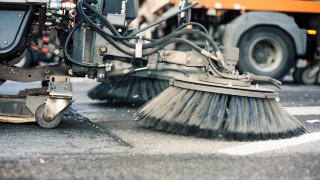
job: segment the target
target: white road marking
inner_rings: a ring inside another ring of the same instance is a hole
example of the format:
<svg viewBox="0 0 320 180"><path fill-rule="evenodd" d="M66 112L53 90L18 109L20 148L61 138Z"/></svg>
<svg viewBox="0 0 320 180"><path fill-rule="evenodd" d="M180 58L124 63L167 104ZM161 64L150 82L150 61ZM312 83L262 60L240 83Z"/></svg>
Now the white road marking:
<svg viewBox="0 0 320 180"><path fill-rule="evenodd" d="M292 115L320 115L320 106L306 106L302 107L285 107L286 110Z"/></svg>
<svg viewBox="0 0 320 180"><path fill-rule="evenodd" d="M303 135L298 137L287 139L275 140L261 141L245 144L238 146L222 149L218 150L219 153L222 153L232 155L247 155L259 153L267 151L276 150L282 148L308 143L316 141L320 141L320 132L316 132L318 133L311 133Z"/></svg>
<svg viewBox="0 0 320 180"><path fill-rule="evenodd" d="M319 119L316 119L312 120L307 120L304 122L312 124L315 123L319 123L320 121Z"/></svg>

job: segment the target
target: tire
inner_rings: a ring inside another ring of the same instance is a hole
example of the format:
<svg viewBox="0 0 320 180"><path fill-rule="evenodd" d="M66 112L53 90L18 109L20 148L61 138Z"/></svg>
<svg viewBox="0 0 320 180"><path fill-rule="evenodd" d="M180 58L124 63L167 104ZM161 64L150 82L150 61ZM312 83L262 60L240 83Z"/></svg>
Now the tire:
<svg viewBox="0 0 320 180"><path fill-rule="evenodd" d="M250 30L244 34L241 38L239 43L240 53L240 58L238 64L238 69L242 72L250 72L258 75L269 76L273 78L281 80L289 71L293 67L294 63L294 52L294 47L291 39L286 33L279 29L275 27L257 27Z"/></svg>
<svg viewBox="0 0 320 180"><path fill-rule="evenodd" d="M62 114L61 112L55 116L52 120L47 119L44 117L44 113L46 104L41 104L37 109L35 115L35 117L37 124L43 128L45 128L49 129L57 127L60 123L62 118Z"/></svg>
<svg viewBox="0 0 320 180"><path fill-rule="evenodd" d="M317 84L318 80L318 72L315 76L311 77L310 76L311 70L312 72L312 67L306 67L308 68L304 68L301 74L301 82L305 85L313 85Z"/></svg>

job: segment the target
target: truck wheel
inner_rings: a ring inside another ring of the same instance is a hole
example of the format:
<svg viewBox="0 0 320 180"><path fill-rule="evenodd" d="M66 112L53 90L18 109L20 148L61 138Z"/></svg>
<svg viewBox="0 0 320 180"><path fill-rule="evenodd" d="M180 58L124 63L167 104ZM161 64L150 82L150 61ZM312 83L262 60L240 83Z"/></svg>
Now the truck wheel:
<svg viewBox="0 0 320 180"><path fill-rule="evenodd" d="M60 124L62 117L62 113L60 113L57 115L52 119L46 119L44 116L45 108L46 104L41 104L37 109L35 115L36 122L43 128L47 128L49 129L54 128Z"/></svg>
<svg viewBox="0 0 320 180"><path fill-rule="evenodd" d="M240 40L239 44L240 52L240 59L238 65L239 70L242 72L250 72L259 75L269 76L276 79L282 79L289 71L292 66L293 68L294 52L294 48L291 40L289 36L281 30L277 28L273 27L257 27L245 33Z"/></svg>

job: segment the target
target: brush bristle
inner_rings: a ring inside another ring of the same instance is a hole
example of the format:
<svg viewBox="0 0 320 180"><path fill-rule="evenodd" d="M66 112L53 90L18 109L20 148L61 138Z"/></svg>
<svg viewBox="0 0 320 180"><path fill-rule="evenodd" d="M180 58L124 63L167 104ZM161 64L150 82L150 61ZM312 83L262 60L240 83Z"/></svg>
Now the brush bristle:
<svg viewBox="0 0 320 180"><path fill-rule="evenodd" d="M113 102L126 102L133 103L142 104L148 101L160 93L167 88L169 84L168 80L164 80L152 78L142 77L127 76L125 77L112 79L107 82L99 84L88 92L88 96L92 99L103 100L107 100Z"/></svg>
<svg viewBox="0 0 320 180"><path fill-rule="evenodd" d="M134 118L139 124L145 127L167 132L188 135L192 135L209 138L219 138L233 140L258 140L286 138L300 135L306 132L302 124L294 117L286 112L282 105L278 103L275 99L266 99L228 95L185 89L171 86L137 111Z"/></svg>

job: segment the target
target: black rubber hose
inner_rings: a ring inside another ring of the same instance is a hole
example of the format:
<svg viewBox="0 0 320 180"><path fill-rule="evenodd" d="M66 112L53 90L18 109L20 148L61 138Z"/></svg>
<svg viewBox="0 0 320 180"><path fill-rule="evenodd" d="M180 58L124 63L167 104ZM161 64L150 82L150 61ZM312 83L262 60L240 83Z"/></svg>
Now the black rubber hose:
<svg viewBox="0 0 320 180"><path fill-rule="evenodd" d="M97 15L98 15L98 16L109 29L114 36L114 38L118 38L129 39L126 37L122 37L119 33L109 21L109 20L106 19L103 14L100 13L100 12L90 5L84 2L85 3L82 3L80 2L84 0L81 0L77 3L79 3L79 8L81 8L81 11L79 10L83 14L81 15L86 16L83 12L82 9L82 4L88 9ZM112 36L111 33L110 36Z"/></svg>
<svg viewBox="0 0 320 180"><path fill-rule="evenodd" d="M143 52L143 56L148 56L154 53L155 53L164 47L170 44L177 43L182 43L187 44L193 48L195 50L200 53L201 53L202 48L198 46L192 42L188 40L180 38L174 38L170 39L170 40L163 43L159 46L158 46L155 48L145 52L144 54Z"/></svg>
<svg viewBox="0 0 320 180"><path fill-rule="evenodd" d="M98 16L109 29L113 34L113 35L117 35L112 37L113 38L123 38L118 32L110 22L98 11L90 5L84 2L82 1L84 0L79 0L77 4L77 8L81 15L84 16L85 19L88 20L91 25L102 30L101 33L105 33L108 37L109 36L111 35L105 32L105 31L100 28L96 26L95 26L94 22L91 21L83 11L82 7L83 7L84 4L86 8L94 12L95 12L96 16L97 14ZM120 41L125 45L131 48L134 48L135 46L136 45L125 40ZM126 38L124 38L124 39L128 39ZM119 37L116 37L117 36Z"/></svg>
<svg viewBox="0 0 320 180"><path fill-rule="evenodd" d="M181 30L177 32L176 32L165 37L153 43L145 44L145 48L154 48L155 46L159 46L163 47L171 43L168 43L171 38L184 34L186 33L184 32L195 33L199 32L203 35L204 33L198 30L194 30L193 32L188 32L192 30ZM119 50L124 53L128 55L133 56L135 55L135 53L128 51L127 51L122 48L107 35L106 35L104 31L100 28L91 20L84 14L83 15L86 21L90 23L97 32L104 38L113 45ZM186 42L190 45L195 49L202 49L199 47L187 40L179 42ZM157 52L155 51L162 49L160 48L155 48L155 50L151 50L148 52ZM143 56L146 56L151 54L147 52L148 53L143 53ZM136 44L132 44L132 48L134 48ZM80 3L77 5L81 6L81 1L77 2ZM82 11L81 7L78 11ZM162 45L160 44L164 43L166 44ZM200 53L201 51L202 50L198 51Z"/></svg>
<svg viewBox="0 0 320 180"><path fill-rule="evenodd" d="M181 30L182 29L188 26L189 25L194 25L200 27L202 31L206 33L207 34L209 34L208 30L201 24L196 22L188 22L178 27L175 31Z"/></svg>
<svg viewBox="0 0 320 180"><path fill-rule="evenodd" d="M113 35L106 32L100 28L102 33L106 33L104 34L114 39L119 40L125 45L131 48L135 48L135 44L129 42L126 40L134 39L138 39L141 37L134 36L128 37L124 37L119 34L119 33L113 26L104 16L103 14L102 14L97 10L90 5L84 2L83 1L83 5L88 9L97 15L100 19L104 25L106 25L113 34ZM142 37L142 40L146 40L152 42L154 42L154 40ZM82 10L82 9L77 10L79 11L82 16L86 16ZM90 22L89 21L90 25L95 26ZM79 3L79 6L81 6L81 3ZM88 19L87 17L86 19ZM99 28L98 26L97 28Z"/></svg>
<svg viewBox="0 0 320 180"><path fill-rule="evenodd" d="M105 18L103 14L100 13L100 12L90 5L84 2L83 1L83 5L88 9L97 15L110 30L113 34L113 35L106 32L105 33L110 37L117 40L127 40L134 39L138 39L141 38L137 36L129 37L124 37L120 34L118 32L109 21ZM142 37L143 40L146 40L151 42L155 41L153 39L149 39L149 38ZM78 10L82 16L86 16L82 10L81 12L78 8Z"/></svg>
<svg viewBox="0 0 320 180"><path fill-rule="evenodd" d="M94 30L112 45L120 51L130 56L134 56L136 54L133 52L131 52L124 49L117 44L112 38L108 37L108 35L89 18L88 17L88 16L84 14L82 7L83 0L81 0L77 2L77 8L80 14L82 15L86 22L88 22Z"/></svg>
<svg viewBox="0 0 320 180"><path fill-rule="evenodd" d="M214 51L215 52L220 51L218 47L211 37L207 34L199 30L193 29L182 29L172 33L156 41L151 43L145 44L143 46L144 49L149 48L156 46L158 46L165 42L169 41L171 39L181 35L190 34L197 34L201 36L203 38L208 41L211 46L213 47Z"/></svg>
<svg viewBox="0 0 320 180"><path fill-rule="evenodd" d="M142 47L147 48L149 48L153 46L157 46L160 45L165 42L169 41L171 39L181 35L188 34L197 34L199 35L209 42L209 44L213 47L214 51L215 52L220 51L218 47L211 37L207 34L199 30L193 29L183 29L176 32L174 32L168 35L163 38L160 39L155 42L146 44Z"/></svg>
<svg viewBox="0 0 320 180"><path fill-rule="evenodd" d="M146 44L143 45L143 49L151 48L159 45L163 42L165 42L172 38L180 35L187 34L200 33L200 36L204 37L207 41L208 40L213 47L215 51L215 52L219 50L216 44L208 34L208 32L204 26L198 23L194 22L190 22L178 27L181 29L185 27L190 24L199 26L206 34L202 32L197 30L193 31L189 29L185 29L185 30L180 32L179 28L173 33L168 35L165 37L155 42ZM87 9L88 8L91 11L98 15L98 16L103 22L110 30L115 36L113 36L109 34L104 31L101 32L107 34L105 35L112 36L112 38L123 39L131 39L128 37L122 37L116 30L110 22L98 11L90 5L86 3L83 3ZM128 41L120 41L123 43L127 46L131 48L135 48L135 44L127 42ZM86 16L83 12L81 8L79 11L82 12L82 16ZM81 0L78 2L80 7L81 7L82 3L81 4ZM92 25L94 24L89 23Z"/></svg>
<svg viewBox="0 0 320 180"><path fill-rule="evenodd" d="M75 25L73 29L72 29L65 42L64 49L65 56L66 56L68 60L75 64L80 65L78 66L89 67L98 67L95 65L90 65L81 63L74 60L73 59L68 52L68 48L69 42L73 36L73 35L75 32L80 26L83 22L84 21L80 21L79 23ZM110 44L111 44L121 51L122 48L117 44L115 42L111 41ZM134 53L128 52L122 52L124 53L128 53L128 55L133 56L134 56Z"/></svg>
<svg viewBox="0 0 320 180"><path fill-rule="evenodd" d="M165 43L169 41L170 39L183 34L193 33L197 33L201 36L208 40L210 44L214 49L215 52L219 51L219 49L216 44L212 39L211 37L204 33L198 30L194 30L184 29L185 30L180 30L169 35L155 42L147 44L144 44L143 47L144 49L149 48L154 48L155 46L159 46L164 47L160 45L163 43L166 45L169 43ZM115 42L114 42L112 38L108 37L108 34L99 27L86 15L84 13L82 8L83 0L79 0L77 6L78 10L89 24L103 37L109 42L113 45L119 50L124 53L131 56L134 56L133 49L131 52L126 50L121 47ZM102 20L106 24L111 27L110 31L113 31L116 35L121 36L114 28L111 23L102 16ZM135 44L131 43L129 43L126 41L122 41L125 45L131 48L135 48ZM101 12L97 12L97 16L101 16ZM87 4L87 7L93 8L91 6ZM93 10L95 10L94 7ZM155 48L158 49L160 48Z"/></svg>

